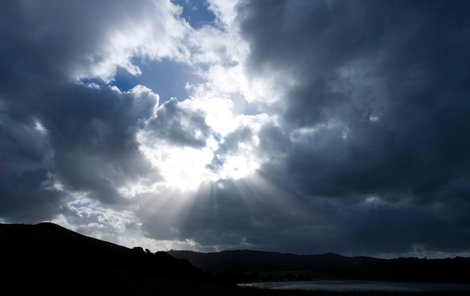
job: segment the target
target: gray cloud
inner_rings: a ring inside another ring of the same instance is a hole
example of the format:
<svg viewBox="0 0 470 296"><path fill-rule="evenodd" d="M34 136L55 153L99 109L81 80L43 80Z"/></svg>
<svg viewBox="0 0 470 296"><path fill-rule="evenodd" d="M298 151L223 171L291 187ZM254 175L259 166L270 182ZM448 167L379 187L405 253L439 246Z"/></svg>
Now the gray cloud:
<svg viewBox="0 0 470 296"><path fill-rule="evenodd" d="M110 5L105 1L93 3L51 1L39 4L32 1L8 1L2 4L0 23L0 65L1 69L0 90L0 126L2 137L0 156L1 162L0 173L2 181L0 186L1 216L16 221L35 221L52 218L66 207L65 203L70 199L69 192L83 192L104 203L113 204L127 202L116 190L120 187L147 177L158 179L158 174L140 154L135 138L136 130L143 126L143 120L153 115L153 109L158 103L158 97L149 90L140 86L124 94L96 80L94 86L85 86L75 79L111 57L101 55L110 54L107 43L112 29L119 30L124 29L131 16L144 18L152 3L136 4L124 1ZM122 62L109 60L110 73Z"/></svg>
<svg viewBox="0 0 470 296"><path fill-rule="evenodd" d="M184 107L175 99L171 99L160 107L154 119L150 120L146 129L147 136L156 140L164 140L175 145L179 145L197 147L205 147L207 139L211 133L210 127L206 124L204 114Z"/></svg>
<svg viewBox="0 0 470 296"><path fill-rule="evenodd" d="M377 198L370 198L361 202L346 202L342 200L318 197L306 199L286 192L267 180L269 186L254 179L218 181L223 187L213 183L202 187L179 219L173 221L172 226L175 231L167 237L175 239L191 239L199 243L204 250L217 250L237 248L244 248L301 253L306 254L330 252L336 252L353 255L364 254L368 255L405 254L413 255L416 248L423 250L424 255L432 256L439 252L450 253L468 251L469 235L468 224L462 221L466 216L461 215L468 210L468 202L461 203L466 207L458 209L454 203L450 202L442 206L430 205L413 205L405 202L398 204ZM152 225L161 225L160 216L154 216L153 220L145 221L144 225L149 228L150 235L162 235L152 232Z"/></svg>
<svg viewBox="0 0 470 296"><path fill-rule="evenodd" d="M44 189L49 178L47 167L52 163L52 153L48 137L38 130L33 119L28 122L17 121L2 109L0 112L0 135L1 139L0 148L0 179L2 180L0 188L0 202L2 206L0 210L0 216L7 217L22 217L29 221L33 221L49 217L50 213L57 213L58 209L54 209L53 205L60 200L60 196L54 193Z"/></svg>
<svg viewBox="0 0 470 296"><path fill-rule="evenodd" d="M194 202L180 223L181 235L191 238L203 245L221 249L237 247L246 248L268 248L275 249L284 237L280 236L275 238L277 232L290 228L294 225L298 226L310 224L314 221L318 221L318 217L314 214L306 212L295 202L289 194L275 190L271 186L264 186L256 177L240 180L222 180L217 183L208 183L202 186L194 197Z"/></svg>
<svg viewBox="0 0 470 296"><path fill-rule="evenodd" d="M51 141L55 151L53 169L55 176L72 190L77 191L89 192L97 199L107 203L125 202L117 191L119 187L156 174L138 150L138 145L135 139L135 134L142 123L142 118L149 118L156 103L156 98L148 91L138 91L127 93L117 93L110 89L96 90L76 86L76 89L72 88L66 91L73 91L73 95L67 93L68 99L63 99L53 105L54 110L47 110L45 124L51 136ZM54 113L63 115L54 122ZM73 102L81 101L79 106L74 106Z"/></svg>
<svg viewBox="0 0 470 296"><path fill-rule="evenodd" d="M253 138L253 132L248 126L243 126L227 134L224 138L222 143L220 143L218 149L214 152L214 156L211 163L210 162L209 168L215 171L219 170L224 164L227 156L231 154L236 153L239 149L239 144L245 143L252 144Z"/></svg>
<svg viewBox="0 0 470 296"><path fill-rule="evenodd" d="M410 203L406 208L371 209L365 218L353 208L347 208L357 220L349 224L337 217L338 229L348 229L352 224L351 234L363 233L361 240L354 237L342 240L373 250L385 249L390 242L383 237L378 243L369 240L380 231L374 231L378 224L394 243L401 240L402 248L418 240L438 248L446 248L441 240L458 240L457 229L461 229L460 241L454 243L464 249L470 223L458 218L461 206L468 210L468 191L459 180L468 179L470 141L464 136L470 133L468 90L466 83L470 77L470 72L464 65L469 62L469 22L464 13L469 7L463 0L448 4L437 1L396 1L384 3L369 1L321 1L311 2L271 1L268 6L260 1L249 1L239 7L242 33L250 45L250 75L265 75L273 70L280 71L297 82L287 90L282 101L281 114L285 131L292 134L289 151L281 165L266 164L262 172L270 179L312 199L325 198L338 198L342 204L359 203L374 195L393 205L405 201ZM433 209L437 204L447 209L436 216ZM299 128L305 132L303 136L295 136ZM401 221L407 221L409 229L405 229ZM439 233L434 236L431 228ZM415 215L420 219L410 219Z"/></svg>

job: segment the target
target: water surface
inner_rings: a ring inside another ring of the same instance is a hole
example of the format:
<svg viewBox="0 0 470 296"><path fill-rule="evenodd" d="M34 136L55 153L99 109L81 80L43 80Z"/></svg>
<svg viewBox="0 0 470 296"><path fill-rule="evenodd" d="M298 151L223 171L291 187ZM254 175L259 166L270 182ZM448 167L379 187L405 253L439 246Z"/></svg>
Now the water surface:
<svg viewBox="0 0 470 296"><path fill-rule="evenodd" d="M416 292L461 291L470 291L470 285L462 284L438 283L424 283L402 282L388 282L366 281L361 281L343 280L341 281L304 281L282 282L268 282L260 283L238 284L242 287L249 287L273 289L292 289L311 290L334 291L379 291L402 292Z"/></svg>

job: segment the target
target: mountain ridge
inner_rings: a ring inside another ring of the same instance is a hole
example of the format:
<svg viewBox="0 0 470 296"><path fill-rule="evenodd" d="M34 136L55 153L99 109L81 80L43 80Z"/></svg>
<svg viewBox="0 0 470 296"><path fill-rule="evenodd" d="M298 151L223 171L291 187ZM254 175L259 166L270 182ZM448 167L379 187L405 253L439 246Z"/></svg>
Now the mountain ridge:
<svg viewBox="0 0 470 296"><path fill-rule="evenodd" d="M282 253L246 250L229 250L220 252L202 253L191 251L183 251L169 250L169 254L177 258L186 259L196 266L216 276L229 278L238 282L245 282L291 280L352 280L397 281L444 282L470 283L470 279L460 271L470 269L470 258L459 257L442 259L396 258L392 259L386 259L363 256L349 257L330 252L325 254L309 255L297 255L289 253Z"/></svg>

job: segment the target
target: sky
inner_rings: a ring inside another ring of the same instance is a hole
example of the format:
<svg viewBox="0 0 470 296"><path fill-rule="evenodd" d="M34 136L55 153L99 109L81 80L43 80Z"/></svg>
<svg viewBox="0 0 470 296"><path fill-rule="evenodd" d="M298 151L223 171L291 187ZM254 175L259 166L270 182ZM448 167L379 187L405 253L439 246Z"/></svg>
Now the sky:
<svg viewBox="0 0 470 296"><path fill-rule="evenodd" d="M78 232L131 247L140 246L155 250L183 249L207 252L231 249L250 249L308 254L335 252L346 255L442 257L470 255L470 3L466 1L400 0L393 1L357 0L215 0L199 1L181 0L115 1L7 0L0 3L0 223L35 223L48 220Z"/></svg>

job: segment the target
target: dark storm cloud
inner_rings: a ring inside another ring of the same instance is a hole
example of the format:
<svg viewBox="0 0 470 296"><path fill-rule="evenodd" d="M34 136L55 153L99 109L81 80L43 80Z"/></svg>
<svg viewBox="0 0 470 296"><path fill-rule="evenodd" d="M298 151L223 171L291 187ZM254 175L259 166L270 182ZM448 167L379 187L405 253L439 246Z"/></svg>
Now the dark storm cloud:
<svg viewBox="0 0 470 296"><path fill-rule="evenodd" d="M283 97L283 126L287 131L303 128L307 135L298 138L292 133L289 151L281 166L265 165L264 173L269 178L285 184L300 195L312 198L329 197L340 198L340 203L358 202L374 195L392 204L405 200L410 203L409 208L375 209L363 216L358 212L350 233L363 236L353 244L378 250L384 249L389 240L370 241L381 231L386 232L397 249L415 241L424 242L438 249L449 247L441 244L441 240L451 240L463 250L469 234L470 222L461 218L461 207L468 211L470 192L461 180L469 180L470 152L470 88L468 88L470 55L470 22L466 14L470 7L466 1L447 3L439 1L270 1L268 5L261 1L246 1L239 8L242 32L251 47L250 64L250 75L264 75L271 70L282 71L297 82ZM436 216L432 206L438 204L447 209ZM345 220L336 229L348 228ZM412 228L406 230L403 221ZM421 205L419 209L411 205Z"/></svg>
<svg viewBox="0 0 470 296"><path fill-rule="evenodd" d="M183 211L184 215L172 224L179 232L171 234L169 238L191 239L199 243L204 250L218 250L238 248L290 252L305 254L332 252L354 255L362 254L371 255L418 255L414 250L421 249L420 256L432 256L439 252L447 253L468 251L468 246L470 234L467 216L456 214L468 212L468 204L463 208L452 209L457 205L449 203L444 206L430 206L389 203L385 201L371 198L366 201L352 203L337 199L319 198L308 198L289 194L271 183L274 189L270 189L252 179L224 180L216 184L206 184L200 188L190 207ZM153 235L159 220L155 217L151 224L145 223L150 235ZM445 212L447 205L451 207L451 214ZM462 220L467 219L466 225Z"/></svg>
<svg viewBox="0 0 470 296"><path fill-rule="evenodd" d="M0 192L0 201L2 205L0 208L0 216L14 217L24 215L28 217L28 221L33 221L46 218L52 213L59 211L52 205L59 200L59 196L53 192L47 191L48 170L43 168L50 164L52 155L47 137L36 129L33 120L28 124L24 124L16 121L3 112L0 112L0 177L1 181Z"/></svg>
<svg viewBox="0 0 470 296"><path fill-rule="evenodd" d="M352 1L319 1L311 2L271 1L269 5L254 1L240 7L243 31L252 48L250 59L252 72L257 73L269 69L280 69L300 83L289 90L285 96L284 125L315 127L333 120L344 126L342 132L335 129L322 129L314 135L311 142L295 145L286 163L299 178L308 178L311 193L331 196L387 190L410 191L419 198L429 198L444 185L465 174L470 160L468 152L470 126L468 116L470 91L466 84L470 75L467 65L470 61L469 22L464 11L468 10L468 4L461 0L448 5L438 1L391 1L387 3Z"/></svg>
<svg viewBox="0 0 470 296"><path fill-rule="evenodd" d="M96 199L108 203L123 202L122 198L117 191L119 187L156 174L138 150L138 145L135 140L135 134L138 128L143 126L142 118L149 118L156 103L156 97L152 96L149 90L137 89L128 93L120 93L107 88L97 90L78 86L66 88L65 93L54 94L59 100L44 110L44 124L48 129L51 136L51 143L54 148L54 159L53 172L60 181L65 183L72 190L88 192ZM58 118L54 117L58 114L62 115ZM74 105L78 100L80 104Z"/></svg>
<svg viewBox="0 0 470 296"><path fill-rule="evenodd" d="M142 16L146 5L123 1L117 5L112 1L101 1L93 3L84 3L80 1L70 1L66 2L53 0L40 3L35 1L25 0L18 1L3 1L2 6L2 17L0 21L0 32L2 39L0 64L3 70L2 75L2 92L9 90L18 92L18 84L27 84L31 87L40 85L44 86L63 82L64 78L69 78L78 71L84 71L91 66L100 62L109 57L103 56L103 50L106 45L103 41L108 38L110 28L118 30L123 28L127 22L126 15L136 14Z"/></svg>
<svg viewBox="0 0 470 296"><path fill-rule="evenodd" d="M45 190L40 185L47 180L49 174L67 190L87 192L91 197L106 203L116 203L125 201L116 190L120 187L150 176L158 180L156 172L140 154L135 138L136 131L142 125L141 118L149 118L156 103L156 97L147 91L120 93L105 87L101 89L92 89L77 85L68 85L60 90L48 90L36 95L36 99L48 103L37 108L34 113L46 130L46 135L34 129L32 119L30 125L17 132L19 122L5 122L5 141L2 147L2 159L5 164L2 168L3 180L12 179L12 182L5 182L2 187L7 191L1 196L11 199L19 193L35 201L30 203L18 197L15 203L24 203L25 207L30 206L39 209L41 202L53 203L53 197L60 193ZM51 199L36 199L37 191L44 195L50 195ZM13 202L6 202L3 209L7 209ZM33 177L36 188L28 188L33 186ZM23 182L23 178L29 178L27 182ZM47 218L47 213L42 214Z"/></svg>
<svg viewBox="0 0 470 296"><path fill-rule="evenodd" d="M134 15L143 16L146 12L146 6L122 1L118 4L107 1L84 3L80 1L49 1L40 3L33 1L4 1L0 10L0 119L1 142L0 147L0 204L0 216L11 220L32 222L52 218L62 209L69 196L67 192L72 191L87 193L91 197L106 203L121 203L125 201L117 191L118 187L148 176L158 177L155 172L143 158L137 148L135 137L136 130L142 126L142 120L151 116L159 98L147 89L139 87L124 94L105 85L85 86L76 81L76 76L109 57L103 56L110 27L119 30L128 20L125 16Z"/></svg>
<svg viewBox="0 0 470 296"><path fill-rule="evenodd" d="M194 197L194 202L180 224L180 234L184 237L193 239L202 245L221 249L234 247L264 249L270 248L275 251L279 245L280 241L285 239L281 232L294 226L299 228L305 225L309 225L318 220L318 216L313 213L306 213L294 203L291 196L284 196L285 192L280 192L264 186L257 180L251 178L242 180L222 180L217 183L205 183ZM291 244L291 252L297 247Z"/></svg>

